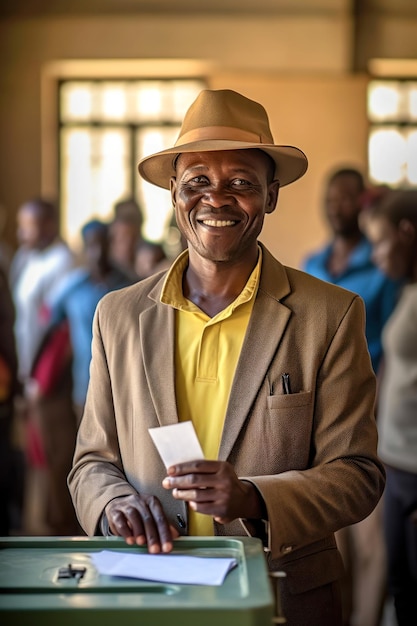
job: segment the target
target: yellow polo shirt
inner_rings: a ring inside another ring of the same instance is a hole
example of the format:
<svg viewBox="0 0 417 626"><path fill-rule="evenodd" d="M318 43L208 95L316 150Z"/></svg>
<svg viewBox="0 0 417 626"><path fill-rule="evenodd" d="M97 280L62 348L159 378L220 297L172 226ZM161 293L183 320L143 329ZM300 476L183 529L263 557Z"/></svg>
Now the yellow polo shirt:
<svg viewBox="0 0 417 626"><path fill-rule="evenodd" d="M175 365L177 406L180 421L192 421L206 459L217 459L226 411L234 375L259 283L262 252L259 247L258 262L241 293L229 306L212 318L183 296L182 287L182 276L188 264L188 251L184 252L177 260L169 271L161 295L161 302L177 309L176 323ZM197 513L189 509L189 534L195 536L206 536L213 535L213 521L211 516Z"/></svg>

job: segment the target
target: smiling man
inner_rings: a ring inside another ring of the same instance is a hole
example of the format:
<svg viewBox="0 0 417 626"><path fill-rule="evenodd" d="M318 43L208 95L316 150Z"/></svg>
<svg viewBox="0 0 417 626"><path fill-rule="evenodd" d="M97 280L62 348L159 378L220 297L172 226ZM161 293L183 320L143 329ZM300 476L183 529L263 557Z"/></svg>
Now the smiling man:
<svg viewBox="0 0 417 626"><path fill-rule="evenodd" d="M109 533L124 537L129 544L147 545L150 553L169 552L177 535L252 535L263 540L270 570L284 570L287 575L281 594L287 623L306 626L337 626L341 624L339 581L343 568L333 532L368 515L378 502L384 486L384 472L376 454L376 429L374 415L375 382L364 333L364 307L360 297L279 263L258 240L266 215L275 209L279 188L298 180L307 170L307 159L299 148L274 144L265 108L232 90L204 90L188 110L175 146L141 160L138 172L147 181L170 190L177 223L189 245L168 270L102 299L95 314L90 384L69 483L80 522L89 535ZM165 468L147 429L189 420L193 423L206 458Z"/></svg>

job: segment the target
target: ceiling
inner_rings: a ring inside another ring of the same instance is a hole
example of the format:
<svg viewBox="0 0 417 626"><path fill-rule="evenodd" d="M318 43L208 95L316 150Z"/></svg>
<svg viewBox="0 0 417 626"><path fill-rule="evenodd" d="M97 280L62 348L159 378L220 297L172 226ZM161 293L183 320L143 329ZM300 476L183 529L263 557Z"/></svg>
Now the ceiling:
<svg viewBox="0 0 417 626"><path fill-rule="evenodd" d="M140 13L169 13L194 15L199 14L230 14L234 13L259 16L267 14L295 15L299 14L308 15L347 13L358 15L362 13L388 13L398 15L417 15L417 0L201 0L197 3L193 0L0 0L0 17L19 17L65 15L84 15Z"/></svg>

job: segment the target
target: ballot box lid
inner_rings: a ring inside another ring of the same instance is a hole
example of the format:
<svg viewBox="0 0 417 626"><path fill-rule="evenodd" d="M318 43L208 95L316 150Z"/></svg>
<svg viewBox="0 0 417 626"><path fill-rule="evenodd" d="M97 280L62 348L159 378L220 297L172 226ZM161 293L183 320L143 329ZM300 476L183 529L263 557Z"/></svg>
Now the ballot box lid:
<svg viewBox="0 0 417 626"><path fill-rule="evenodd" d="M92 553L107 550L137 554L146 553L146 549L138 546L128 546L123 539L116 537L0 537L0 623L4 626L13 625L70 626L129 626L138 625L161 626L166 624L172 626L264 626L272 624L274 601L262 544L259 539L246 537L183 537L175 540L172 554L203 557L232 557L238 562L220 586L155 582L132 578L109 576L98 573L92 561Z"/></svg>

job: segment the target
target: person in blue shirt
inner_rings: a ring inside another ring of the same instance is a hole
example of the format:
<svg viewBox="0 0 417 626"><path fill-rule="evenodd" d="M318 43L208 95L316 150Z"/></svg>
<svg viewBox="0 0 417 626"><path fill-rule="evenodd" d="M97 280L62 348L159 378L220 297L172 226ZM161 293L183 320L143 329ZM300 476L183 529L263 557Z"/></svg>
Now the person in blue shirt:
<svg viewBox="0 0 417 626"><path fill-rule="evenodd" d="M373 367L376 374L381 366L383 354L381 338L383 327L394 309L399 293L399 283L386 277L372 261L372 246L360 229L360 215L368 193L363 176L357 169L345 168L334 171L327 180L324 198L324 213L331 231L331 240L321 249L307 256L301 268L308 273L328 282L341 286L360 295L365 302L366 322L365 332ZM381 510L379 505L370 516L361 522L336 533L337 542L345 563L347 572L344 586L342 590L346 624L366 624L373 626L379 624L386 591L386 578L385 555L382 529Z"/></svg>
<svg viewBox="0 0 417 626"><path fill-rule="evenodd" d="M372 247L360 229L359 216L363 206L362 202L365 194L365 183L362 175L358 170L346 168L335 171L328 180L325 193L324 204L325 216L332 232L331 241L321 249L307 256L303 263L302 269L308 273L328 282L341 286L360 295L364 300L366 311L366 334L370 355L375 373L377 373L382 358L381 332L397 301L399 283L386 277L375 265L372 260Z"/></svg>
<svg viewBox="0 0 417 626"><path fill-rule="evenodd" d="M52 305L50 313L50 320L52 327L65 319L68 320L72 355L73 401L78 420L81 419L89 381L89 368L91 357L92 323L95 310L99 301L106 293L132 284L132 278L114 265L110 259L110 249L109 226L100 220L92 220L85 224L81 231L84 249L85 265L74 270L69 274Z"/></svg>

